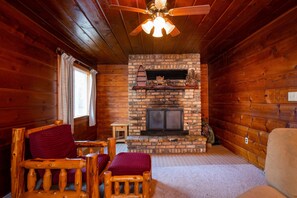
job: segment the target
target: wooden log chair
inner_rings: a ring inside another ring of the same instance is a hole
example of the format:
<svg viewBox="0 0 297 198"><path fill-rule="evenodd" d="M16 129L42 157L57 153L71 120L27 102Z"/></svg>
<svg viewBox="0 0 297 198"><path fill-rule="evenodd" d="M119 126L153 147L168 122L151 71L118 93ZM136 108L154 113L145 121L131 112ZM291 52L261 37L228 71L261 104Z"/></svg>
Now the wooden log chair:
<svg viewBox="0 0 297 198"><path fill-rule="evenodd" d="M108 198L112 197L113 198L148 198L151 196L151 183L152 179L151 168L151 158L149 154L141 153L127 153L123 152L116 155L113 161L108 169L105 173L104 180L104 197Z"/></svg>
<svg viewBox="0 0 297 198"><path fill-rule="evenodd" d="M11 198L28 197L78 197L92 197L96 198L100 197L99 186L100 181L103 181L104 172L110 164L115 155L115 138L109 138L108 141L74 141L71 131L71 126L63 123L62 121L57 121L53 124L27 130L24 128L14 128L12 135L11 164ZM25 137L29 138L30 149L33 159L25 159ZM82 147L89 147L90 154L83 156L84 151ZM104 154L104 147L107 147L108 154ZM95 151L95 147L99 147L99 153ZM25 181L25 175L28 171L26 183Z"/></svg>

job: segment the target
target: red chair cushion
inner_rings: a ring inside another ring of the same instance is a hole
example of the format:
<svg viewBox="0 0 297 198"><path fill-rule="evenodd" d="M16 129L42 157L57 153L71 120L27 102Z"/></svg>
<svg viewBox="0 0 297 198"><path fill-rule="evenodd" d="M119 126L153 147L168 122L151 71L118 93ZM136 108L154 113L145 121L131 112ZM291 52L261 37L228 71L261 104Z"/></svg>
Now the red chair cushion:
<svg viewBox="0 0 297 198"><path fill-rule="evenodd" d="M77 158L77 147L75 144L71 131L71 126L66 124L44 130L36 133L29 134L30 150L33 158L56 158L60 159L67 158ZM98 159L99 169L99 173L101 173L107 164L110 159L109 155L105 154L99 154ZM75 169L67 170L67 182L73 183L75 179ZM59 170L52 170L53 184L57 184L59 179ZM86 170L82 168L83 178L84 182L86 177L85 174ZM44 170L39 170L38 172L41 178L44 174Z"/></svg>
<svg viewBox="0 0 297 198"><path fill-rule="evenodd" d="M108 170L112 172L112 175L141 175L146 171L151 171L151 159L149 154L141 153L128 153L124 152L116 155L110 166L109 166Z"/></svg>
<svg viewBox="0 0 297 198"><path fill-rule="evenodd" d="M98 157L99 173L99 174L102 173L105 168L110 160L110 156L107 154L99 154Z"/></svg>
<svg viewBox="0 0 297 198"><path fill-rule="evenodd" d="M74 140L71 131L71 126L69 125L61 125L59 126L47 129L44 130L39 132L33 133L29 135L30 149L33 158L73 158L77 157L77 148L74 142Z"/></svg>

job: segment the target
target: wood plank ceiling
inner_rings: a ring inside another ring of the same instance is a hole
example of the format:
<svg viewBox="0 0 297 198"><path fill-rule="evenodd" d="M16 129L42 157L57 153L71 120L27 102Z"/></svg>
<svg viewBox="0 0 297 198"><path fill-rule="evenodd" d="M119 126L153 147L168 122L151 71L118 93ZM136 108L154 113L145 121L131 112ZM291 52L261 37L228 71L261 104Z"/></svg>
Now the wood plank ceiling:
<svg viewBox="0 0 297 198"><path fill-rule="evenodd" d="M203 63L210 61L226 50L234 46L259 29L274 19L297 5L297 0L181 0L168 0L168 8L173 8L187 6L209 4L211 7L209 14L205 15L168 17L176 26L180 30L181 34L175 37L167 36L160 38L155 38L142 32L136 36L130 36L129 33L141 23L149 17L149 15L108 9L110 4L115 4L136 7L146 9L146 0L50 0L46 1L40 0L5 0L40 25L63 43L64 50L74 54L78 58L86 59L93 64L127 64L129 54L163 54L170 53L174 54L183 53L200 53Z"/></svg>

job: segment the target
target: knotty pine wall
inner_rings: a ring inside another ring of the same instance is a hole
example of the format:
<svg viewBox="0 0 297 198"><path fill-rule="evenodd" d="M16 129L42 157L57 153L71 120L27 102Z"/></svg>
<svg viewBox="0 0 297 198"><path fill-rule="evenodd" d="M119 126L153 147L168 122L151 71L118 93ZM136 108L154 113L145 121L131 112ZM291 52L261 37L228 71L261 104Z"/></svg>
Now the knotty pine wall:
<svg viewBox="0 0 297 198"><path fill-rule="evenodd" d="M90 127L89 124L89 116L82 116L84 117L75 118L74 121L74 133L73 135L75 140L96 140L97 138L97 125Z"/></svg>
<svg viewBox="0 0 297 198"><path fill-rule="evenodd" d="M297 122L297 102L288 102L288 91L297 91L297 30L296 26L297 16L297 9L295 8L260 30L232 49L228 51L213 62L209 64L209 99L210 123L215 132L216 136L220 138L222 144L236 153L243 156L252 163L260 167L264 167L264 162L268 135L274 128L281 127L285 127L290 123ZM245 135L249 137L249 143L245 145L244 140Z"/></svg>
<svg viewBox="0 0 297 198"><path fill-rule="evenodd" d="M128 120L128 65L98 65L97 68L98 73L97 76L97 137L105 139L112 136L112 129L110 125L111 123L122 120Z"/></svg>
<svg viewBox="0 0 297 198"><path fill-rule="evenodd" d="M57 117L57 56L54 49L64 45L26 17L17 11L5 2L1 2L0 5L0 103L0 183L0 197L4 196L10 192L10 156L12 128L19 127L23 127L30 128L52 123ZM75 130L74 135L76 139L96 139L96 127L91 128L87 126L88 117L75 119Z"/></svg>
<svg viewBox="0 0 297 198"><path fill-rule="evenodd" d="M56 89L57 75L56 54L40 41L41 37L33 33L37 33L31 29L37 26L28 27L31 22L20 18L23 16L11 12L12 10L6 7L1 2L0 11L0 73L0 162L0 195L1 197L10 192L10 152L12 128L19 127L25 127L29 128L51 123L56 119L56 110L57 106L56 99L57 87Z"/></svg>
<svg viewBox="0 0 297 198"><path fill-rule="evenodd" d="M205 121L208 121L209 117L209 113L208 94L208 65L206 64L202 64L200 65L201 73L201 107L201 115L202 119L205 119Z"/></svg>

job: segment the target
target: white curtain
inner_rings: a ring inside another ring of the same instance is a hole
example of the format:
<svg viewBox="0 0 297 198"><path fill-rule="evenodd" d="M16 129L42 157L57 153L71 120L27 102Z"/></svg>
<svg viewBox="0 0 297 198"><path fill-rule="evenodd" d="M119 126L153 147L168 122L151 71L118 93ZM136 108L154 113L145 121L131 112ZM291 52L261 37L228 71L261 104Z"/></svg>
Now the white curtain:
<svg viewBox="0 0 297 198"><path fill-rule="evenodd" d="M90 72L91 76L90 81L90 97L89 114L89 126L93 126L96 125L96 77L97 71L93 69Z"/></svg>
<svg viewBox="0 0 297 198"><path fill-rule="evenodd" d="M64 53L58 57L58 110L58 119L64 120L63 121L63 122L71 125L71 126L73 130L74 125L74 121L73 102L73 64L75 60L73 57Z"/></svg>

